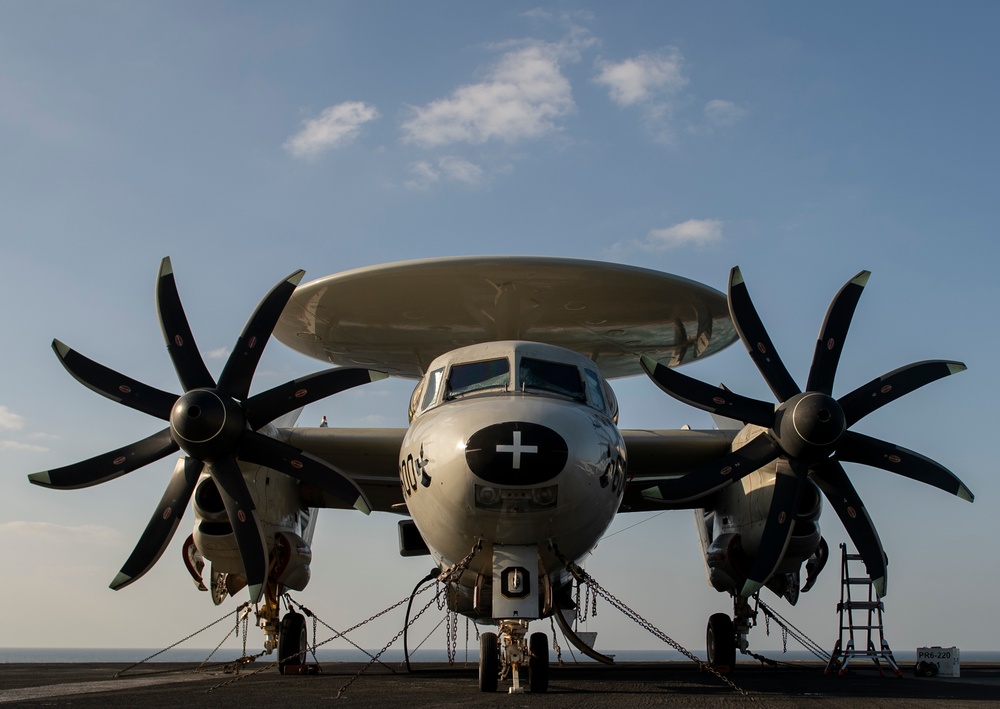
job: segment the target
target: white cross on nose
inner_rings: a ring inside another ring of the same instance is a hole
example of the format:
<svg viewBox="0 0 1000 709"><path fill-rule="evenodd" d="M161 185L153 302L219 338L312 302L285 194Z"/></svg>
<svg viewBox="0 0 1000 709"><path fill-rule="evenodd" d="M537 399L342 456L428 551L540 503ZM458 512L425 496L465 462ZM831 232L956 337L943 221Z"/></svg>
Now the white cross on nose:
<svg viewBox="0 0 1000 709"><path fill-rule="evenodd" d="M512 469L519 470L521 466L521 453L538 453L538 447L534 445L521 445L521 431L513 431L513 445L504 445L498 444L496 447L496 453L513 453Z"/></svg>

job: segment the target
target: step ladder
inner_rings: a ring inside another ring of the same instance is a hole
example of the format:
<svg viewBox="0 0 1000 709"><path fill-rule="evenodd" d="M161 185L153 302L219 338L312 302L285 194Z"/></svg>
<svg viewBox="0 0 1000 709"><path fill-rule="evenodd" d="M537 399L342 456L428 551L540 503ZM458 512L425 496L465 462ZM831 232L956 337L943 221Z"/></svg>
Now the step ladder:
<svg viewBox="0 0 1000 709"><path fill-rule="evenodd" d="M840 623L840 633L824 675L836 671L841 676L846 675L851 661L855 658L868 658L873 661L881 676L885 675L883 662L891 668L895 676L901 677L902 673L883 634L883 603L878 597L860 555L848 553L846 544L841 543L842 556L841 575L841 599L837 606Z"/></svg>

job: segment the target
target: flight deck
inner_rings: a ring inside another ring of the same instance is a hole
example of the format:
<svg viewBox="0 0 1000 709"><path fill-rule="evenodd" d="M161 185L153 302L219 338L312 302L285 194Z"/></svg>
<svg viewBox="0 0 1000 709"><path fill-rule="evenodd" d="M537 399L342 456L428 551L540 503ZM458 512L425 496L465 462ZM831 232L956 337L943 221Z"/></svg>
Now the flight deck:
<svg viewBox="0 0 1000 709"><path fill-rule="evenodd" d="M380 706L426 707L459 704L465 707L634 707L657 706L700 707L836 707L840 709L867 707L982 707L1000 705L1000 663L964 663L960 678L917 678L908 666L902 677L880 676L873 666L860 668L843 677L824 675L821 662L796 662L774 667L743 663L730 677L735 689L689 662L633 663L610 666L586 663L552 666L548 693L507 695L508 681L496 693L477 692L477 665L470 663L414 663L412 674L397 663L365 669L363 663L322 663L317 674L293 677L279 675L274 668L247 666L237 675L218 667L200 667L195 663L154 663L116 677L127 665L104 663L11 663L0 665L0 705L81 707L138 706L151 709L184 707L315 706L359 707Z"/></svg>

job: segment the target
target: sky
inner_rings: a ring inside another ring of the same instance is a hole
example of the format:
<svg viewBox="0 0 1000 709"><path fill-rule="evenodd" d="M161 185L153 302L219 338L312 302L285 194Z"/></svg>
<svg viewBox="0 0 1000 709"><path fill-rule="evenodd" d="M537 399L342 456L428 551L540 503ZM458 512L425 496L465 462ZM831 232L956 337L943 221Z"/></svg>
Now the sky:
<svg viewBox="0 0 1000 709"><path fill-rule="evenodd" d="M210 369L218 374L248 315L270 287L300 267L309 279L359 267L417 258L486 254L561 256L637 265L688 277L724 291L731 266L740 265L764 323L793 376L803 385L828 300L860 269L873 271L846 344L834 392L836 396L909 362L938 358L964 361L970 370L927 386L864 419L854 429L918 451L950 467L977 495L974 504L876 469L847 465L890 556L885 636L897 653L929 644L998 651L994 590L1000 583L999 479L992 450L998 393L995 265L1000 218L996 202L1000 6L990 3L641 2L601 3L138 2L6 0L0 4L0 468L0 553L10 608L0 633L1 647L164 647L234 609L243 596L218 608L195 589L181 563L180 546L194 519L189 511L170 547L148 576L118 593L107 589L154 510L173 467L172 458L85 491L52 491L29 485L25 475L87 458L155 433L162 424L83 388L64 371L48 346L54 337L119 372L165 390L178 391L156 318L152 292L160 258L170 255L190 323ZM703 649L706 618L732 604L708 586L690 511L619 516L586 565L602 585L683 646ZM429 559L398 557L395 516L324 511L314 541L313 581L297 598L335 628L353 625L404 597L429 568ZM301 424L403 426L413 382L388 380L307 407ZM765 592L764 600L829 650L838 636L839 545L849 539L829 506L820 522L834 556L816 587L793 608ZM711 428L709 416L665 396L644 376L615 381L623 428ZM683 371L761 400L772 396L739 344ZM661 649L663 645L605 603L586 626L599 632L598 649ZM272 340L252 386L257 392L324 367ZM379 649L402 625L392 613L354 636L361 645ZM751 633L751 649L779 655L782 635L761 626ZM193 640L194 647L214 647L216 634ZM442 630L427 645L445 647ZM431 618L414 635L431 632Z"/></svg>

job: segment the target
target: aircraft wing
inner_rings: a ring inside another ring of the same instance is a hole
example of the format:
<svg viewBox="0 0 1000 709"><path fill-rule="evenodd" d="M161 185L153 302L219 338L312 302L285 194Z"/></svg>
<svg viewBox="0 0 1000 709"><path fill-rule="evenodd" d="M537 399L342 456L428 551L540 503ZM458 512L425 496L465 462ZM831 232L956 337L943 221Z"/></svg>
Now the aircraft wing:
<svg viewBox="0 0 1000 709"><path fill-rule="evenodd" d="M367 496L372 510L407 514L402 495L399 473L399 453L406 428L331 428L299 428L279 429L286 442L330 464L359 485ZM347 505L315 487L304 484L299 486L304 504L311 507L348 509Z"/></svg>
<svg viewBox="0 0 1000 709"><path fill-rule="evenodd" d="M373 510L406 514L399 479L399 452L406 429L398 428L293 428L280 430L287 443L329 463L358 484L366 494ZM643 498L642 491L658 481L677 477L718 459L730 451L735 431L670 429L666 430L622 430L629 461L629 480L620 512L657 511L669 508L664 503ZM304 503L311 507L348 509L345 504L316 488L304 484L300 487ZM678 508L689 508L693 504L684 504Z"/></svg>
<svg viewBox="0 0 1000 709"><path fill-rule="evenodd" d="M659 481L678 477L720 458L730 452L732 442L737 432L729 430L621 430L628 454L628 481L620 512L660 511L666 509L684 509L703 506L706 501L700 500L678 505L670 505L642 497L642 491Z"/></svg>

